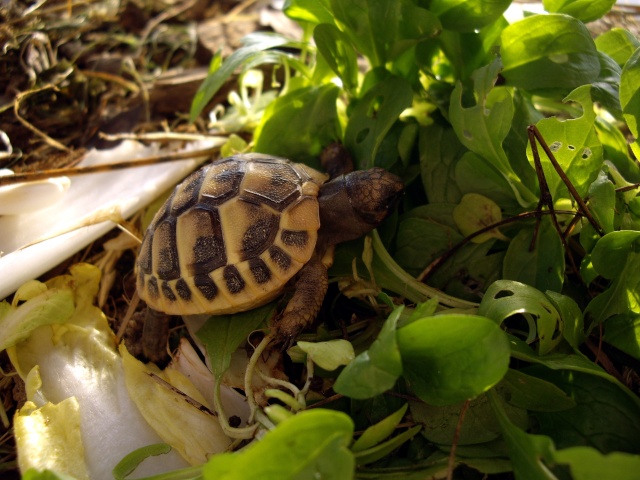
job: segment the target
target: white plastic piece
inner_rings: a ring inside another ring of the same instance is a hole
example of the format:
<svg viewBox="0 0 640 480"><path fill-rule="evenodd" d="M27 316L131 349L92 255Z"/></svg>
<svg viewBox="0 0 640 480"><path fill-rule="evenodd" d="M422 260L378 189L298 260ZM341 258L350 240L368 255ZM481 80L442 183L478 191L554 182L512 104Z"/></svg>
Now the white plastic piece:
<svg viewBox="0 0 640 480"><path fill-rule="evenodd" d="M25 183L20 183L0 187L0 215L15 215L29 213L49 208L61 201L71 184L71 180L67 177L59 177ZM15 173L8 169L0 169L0 176L9 176Z"/></svg>
<svg viewBox="0 0 640 480"><path fill-rule="evenodd" d="M122 218L128 218L192 171L208 158L193 159L86 175L74 177L69 189L57 205L30 213L0 216L0 300L11 294L26 281L37 278L106 233L116 225L109 220L89 226L76 227L87 220L95 217L97 213L111 210L117 211ZM79 165L93 165L120 162L168 152L133 141L125 141L113 149L100 151L91 150ZM194 143L183 150L199 150L221 144L220 138ZM65 234L48 238L60 231L70 231Z"/></svg>

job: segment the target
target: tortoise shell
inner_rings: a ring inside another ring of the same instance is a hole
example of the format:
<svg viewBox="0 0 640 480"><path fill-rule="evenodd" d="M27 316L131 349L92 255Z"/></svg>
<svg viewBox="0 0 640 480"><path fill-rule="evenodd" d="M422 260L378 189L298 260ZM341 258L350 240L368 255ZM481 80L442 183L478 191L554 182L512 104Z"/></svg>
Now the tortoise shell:
<svg viewBox="0 0 640 480"><path fill-rule="evenodd" d="M285 285L311 257L315 248L319 226L318 191L326 176L306 166L268 155L248 154L226 158L204 167L192 174L179 184L158 212L145 233L136 264L138 293L151 308L170 314L185 315L206 313L220 314L244 311L263 304L276 297Z"/></svg>

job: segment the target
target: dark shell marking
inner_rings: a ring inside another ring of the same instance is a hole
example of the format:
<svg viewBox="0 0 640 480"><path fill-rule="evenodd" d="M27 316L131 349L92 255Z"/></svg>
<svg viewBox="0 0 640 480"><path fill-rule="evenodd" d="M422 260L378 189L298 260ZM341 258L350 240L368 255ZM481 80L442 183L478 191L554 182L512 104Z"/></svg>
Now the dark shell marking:
<svg viewBox="0 0 640 480"><path fill-rule="evenodd" d="M325 179L323 175L308 168L279 158L262 155L229 157L202 168L184 180L161 208L145 234L136 265L139 295L153 308L170 314L227 313L245 310L264 303L277 296L286 282L309 260L315 247L319 225L317 197L318 187Z"/></svg>

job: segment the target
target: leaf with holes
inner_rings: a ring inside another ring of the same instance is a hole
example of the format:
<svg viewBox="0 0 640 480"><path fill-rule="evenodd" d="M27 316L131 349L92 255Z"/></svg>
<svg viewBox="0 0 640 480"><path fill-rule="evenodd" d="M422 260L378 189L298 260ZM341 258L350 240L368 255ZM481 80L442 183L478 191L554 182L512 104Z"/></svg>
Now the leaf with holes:
<svg viewBox="0 0 640 480"><path fill-rule="evenodd" d="M578 88L565 98L564 102L574 102L580 104L582 108L582 115L577 118L563 121L553 117L540 120L536 125L542 136L550 148L556 160L581 197L585 197L589 187L596 179L603 162L603 149L594 127L594 123L596 118L591 97L591 85L586 85ZM542 150L538 148L541 156L540 160L552 198L555 202L560 198L569 198L569 192L551 163ZM527 146L527 153L530 163L534 166L534 160L530 145Z"/></svg>
<svg viewBox="0 0 640 480"><path fill-rule="evenodd" d="M537 330L529 333L529 337L535 338L536 333L539 340L539 351L541 355L547 354L560 342L563 325L562 317L554 305L545 294L530 286L514 281L500 280L493 283L488 289L478 309L478 314L485 316L501 324L512 316L526 314L532 316L536 323L531 326Z"/></svg>
<svg viewBox="0 0 640 480"><path fill-rule="evenodd" d="M494 87L501 64L496 60L491 64L477 70L473 75L475 105L468 107L463 106L463 85L458 83L452 93L449 110L450 120L459 140L470 150L484 160L505 179L519 203L523 208L536 203L538 199L522 182L512 167L509 159L503 148L502 143L510 131L515 109L510 90L499 87Z"/></svg>

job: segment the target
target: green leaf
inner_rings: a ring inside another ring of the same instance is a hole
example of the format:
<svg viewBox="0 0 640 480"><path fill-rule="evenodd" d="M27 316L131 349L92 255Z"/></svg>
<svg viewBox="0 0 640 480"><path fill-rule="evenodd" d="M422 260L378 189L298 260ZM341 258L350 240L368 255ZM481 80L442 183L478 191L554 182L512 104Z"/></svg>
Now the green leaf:
<svg viewBox="0 0 640 480"><path fill-rule="evenodd" d="M458 314L444 314L415 321L398 330L397 336L406 380L416 395L426 402L435 405L448 405L478 396L496 384L507 371L509 359L509 350L506 336L494 322L484 317Z"/></svg>
<svg viewBox="0 0 640 480"><path fill-rule="evenodd" d="M323 342L310 342L298 341L297 346L301 348L313 361L317 365L327 371L332 371L341 366L349 364L355 357L353 347L349 341L342 339L336 339Z"/></svg>
<svg viewBox="0 0 640 480"><path fill-rule="evenodd" d="M211 317L196 334L199 340L205 345L209 358L211 370L216 378L220 379L224 373L229 367L232 355L251 332L258 329L260 325L267 322L273 314L275 306L271 303L247 312Z"/></svg>
<svg viewBox="0 0 640 480"><path fill-rule="evenodd" d="M640 85L640 48L638 48L629 59L624 66L622 71L620 83L620 101L622 108L624 118L633 136L637 139L640 137L640 88L637 87Z"/></svg>
<svg viewBox="0 0 640 480"><path fill-rule="evenodd" d="M378 233L375 229L371 234L373 251L373 258L372 265L376 283L382 288L399 294L414 303L419 303L435 297L441 305L459 308L474 308L477 304L444 293L417 280L400 266L393 258L384 246ZM340 276L353 276L353 263L355 259L358 266L358 274L368 277L366 269L358 260L362 257L363 247L363 241L359 240L340 245L336 250L336 258L331 273Z"/></svg>
<svg viewBox="0 0 640 480"><path fill-rule="evenodd" d="M610 122L606 122L598 116L595 124L597 133L604 149L604 157L611 162L616 170L628 181L632 183L636 183L640 182L640 171L635 162L629 155L629 151L626 139L624 135L616 125Z"/></svg>
<svg viewBox="0 0 640 480"><path fill-rule="evenodd" d="M552 291L546 291L545 294L559 313L562 319L563 328L562 333L565 339L576 351L584 341L586 337L584 330L583 314L579 306L576 301L569 297Z"/></svg>
<svg viewBox="0 0 640 480"><path fill-rule="evenodd" d="M344 141L346 146L354 156L359 169L365 169L373 167L377 153L385 137L402 112L411 105L413 97L411 87L404 79L394 76L389 76L383 80L377 83L367 91L363 98L359 100L353 109L346 128Z"/></svg>
<svg viewBox="0 0 640 480"><path fill-rule="evenodd" d="M460 192L464 194L469 193L477 193L489 198L503 207L506 211L513 211L520 210L521 206L518 200L514 189L505 176L489 162L482 157L472 152L466 152L459 160L455 168L455 181L459 186Z"/></svg>
<svg viewBox="0 0 640 480"><path fill-rule="evenodd" d="M582 445L596 447L602 454L617 451L636 453L640 440L640 406L615 384L600 377L581 372L568 370L552 370L539 365L525 368L526 373L555 384L577 403L573 408L559 412L535 412L539 432L552 438L558 448Z"/></svg>
<svg viewBox="0 0 640 480"><path fill-rule="evenodd" d="M411 309L407 309L411 312L409 317L403 319L398 322L398 328L401 328L405 326L414 321L416 321L422 318L429 317L433 316L436 312L439 306L438 300L437 298L433 298L425 302L418 303L412 312Z"/></svg>
<svg viewBox="0 0 640 480"><path fill-rule="evenodd" d="M78 480L74 477L61 473L50 470L46 470L38 471L34 469L30 469L22 473L21 478L23 480Z"/></svg>
<svg viewBox="0 0 640 480"><path fill-rule="evenodd" d="M564 249L559 235L552 222L550 216L544 216L540 221L537 233L534 227L523 227L510 242L503 263L503 279L508 280L514 280L534 287L543 291L549 290L557 292L561 292L564 281L565 260ZM536 235L532 251L530 248L534 233Z"/></svg>
<svg viewBox="0 0 640 480"><path fill-rule="evenodd" d="M640 267L640 231L623 231L611 232L600 239L592 251L591 260L593 267L597 273L608 279L613 279L609 288L592 300L585 310L585 317L592 320L591 328L615 314L640 313L640 299L637 294L640 284L640 279L637 274Z"/></svg>
<svg viewBox="0 0 640 480"><path fill-rule="evenodd" d="M600 171L595 181L589 186L588 193L589 202L588 206L591 213L606 233L611 233L614 229L614 218L616 197L615 186L604 171Z"/></svg>
<svg viewBox="0 0 640 480"><path fill-rule="evenodd" d="M317 26L314 30L314 40L318 48L319 53L323 56L328 65L341 80L346 91L351 94L354 94L358 83L358 73L357 54L355 50L351 47L347 36L332 24L325 23Z"/></svg>
<svg viewBox="0 0 640 480"><path fill-rule="evenodd" d="M416 275L421 271L432 261L464 238L457 230L441 223L434 219L410 217L401 220L398 231L396 251L394 256L398 263ZM429 238L430 242L421 242L425 238ZM425 205L429 207L433 205Z"/></svg>
<svg viewBox="0 0 640 480"><path fill-rule="evenodd" d="M333 13L332 13L329 0L286 0L283 6L283 12L290 18L294 20L315 24L326 23L333 23Z"/></svg>
<svg viewBox="0 0 640 480"><path fill-rule="evenodd" d="M598 103L603 109L608 111L615 119L622 119L622 111L619 99L619 86L622 69L612 58L598 50L598 56L601 68L598 77L592 84L592 95L594 102Z"/></svg>
<svg viewBox="0 0 640 480"><path fill-rule="evenodd" d="M526 207L538 201L534 195L523 184L514 171L508 158L502 146L503 142L510 130L514 112L514 106L511 92L507 89L494 86L501 63L497 60L473 73L475 105L465 108L462 102L463 86L459 83L452 93L449 110L450 121L460 141L470 150L490 164L508 183L521 206Z"/></svg>
<svg viewBox="0 0 640 480"><path fill-rule="evenodd" d="M555 452L554 459L557 463L567 465L571 471L572 477L576 480L600 480L606 478L614 478L617 480L636 480L640 467L640 456L616 452L604 455L594 448L586 447L573 447Z"/></svg>
<svg viewBox="0 0 640 480"><path fill-rule="evenodd" d="M353 478L355 464L353 454L347 449L353 435L353 422L347 415L341 412L322 409L315 409L302 412L281 422L275 429L269 432L259 441L253 443L238 453L227 453L213 456L203 469L203 480L218 480L248 478L259 478L267 480L320 478L339 480Z"/></svg>
<svg viewBox="0 0 640 480"><path fill-rule="evenodd" d="M355 453L355 460L358 465L364 465L375 462L385 457L391 453L413 437L421 430L422 426L415 426L393 437L385 442L379 444L366 450Z"/></svg>
<svg viewBox="0 0 640 480"><path fill-rule="evenodd" d="M504 28L501 38L501 53L504 69L502 73L508 84L528 90L552 89L557 90L571 90L594 81L599 74L600 65L595 45L585 25L575 18L561 14L529 16Z"/></svg>
<svg viewBox="0 0 640 480"><path fill-rule="evenodd" d="M319 87L310 86L294 90L278 98L267 107L260 124L254 133L255 151L294 159L299 162L308 162L317 158L324 147L338 140L341 136L341 130L338 118L336 101L340 90L333 84L326 84ZM283 135L283 133L291 129L295 124L295 135Z"/></svg>
<svg viewBox="0 0 640 480"><path fill-rule="evenodd" d="M495 414L501 426L503 437L509 448L509 454L513 467L513 472L516 478L523 478L529 480L556 480L555 476L548 469L543 462L550 463L554 448L552 440L548 437L541 435L531 435L526 433L511 422L504 411L504 407L496 393L491 391L488 395Z"/></svg>
<svg viewBox="0 0 640 480"><path fill-rule="evenodd" d="M430 203L446 203L455 204L460 200L461 194L455 178L455 168L457 161L464 149L452 128L445 128L437 124L421 127L419 135L419 144L421 176L425 193Z"/></svg>
<svg viewBox="0 0 640 480"><path fill-rule="evenodd" d="M396 325L404 307L400 306L393 311L385 322L378 336L368 349L361 353L350 363L345 367L336 380L334 390L338 393L357 399L369 398L382 393L392 388L398 378L402 373L402 365L400 355L396 341Z"/></svg>
<svg viewBox="0 0 640 480"><path fill-rule="evenodd" d="M430 10L439 16L443 26L447 29L464 32L470 32L478 29L500 18L504 12L511 4L510 0L433 0L430 4Z"/></svg>
<svg viewBox="0 0 640 480"><path fill-rule="evenodd" d="M420 7L408 0L331 0L331 4L336 23L350 39L351 43L357 51L368 59L372 67L384 66L386 62L394 60L409 48L416 44L419 40L431 37L441 28L438 18L428 10Z"/></svg>
<svg viewBox="0 0 640 480"><path fill-rule="evenodd" d="M451 445L457 434L457 446L470 446L491 445L499 439L501 430L496 418L492 410L486 393L469 401L467 409L462 423L460 425L460 414L464 404L458 404L443 406L435 406L416 401L410 402L410 410L412 418L425 426L421 434L431 442L441 445ZM530 422L529 415L526 411L507 402L504 406L506 413L512 422L522 428L527 428ZM508 398L509 392L501 383L493 389L502 397ZM500 453L504 453L504 449L500 449Z"/></svg>
<svg viewBox="0 0 640 480"><path fill-rule="evenodd" d="M481 244L468 243L456 251L455 255L444 262L436 272L431 275L429 282L451 295L461 299L467 299L471 301L479 301L483 292L491 283L499 278L504 252L499 250L495 253L490 252L495 242L492 240Z"/></svg>
<svg viewBox="0 0 640 480"><path fill-rule="evenodd" d="M550 354L545 356L541 356L536 353L524 342L510 335L509 340L513 357L530 363L541 364L553 370L567 370L584 373L602 378L614 385L627 395L638 408L640 408L640 400L637 395L620 383L615 377L611 376L590 360L580 354Z"/></svg>
<svg viewBox="0 0 640 480"><path fill-rule="evenodd" d="M599 19L609 12L615 3L615 0L543 0L543 5L546 11L553 13L561 13L569 15L578 19L585 23Z"/></svg>
<svg viewBox="0 0 640 480"><path fill-rule="evenodd" d="M359 452L370 448L378 444L390 435L391 435L404 416L408 408L408 404L404 404L400 409L386 417L379 422L367 428L362 434L354 443L351 448L353 452Z"/></svg>
<svg viewBox="0 0 640 480"><path fill-rule="evenodd" d="M631 313L612 316L608 319L605 325L605 330L604 341L612 345L635 358L640 360L640 314Z"/></svg>
<svg viewBox="0 0 640 480"><path fill-rule="evenodd" d="M611 29L602 33L595 39L595 43L598 50L606 54L610 57L621 67L627 62L634 52L640 46L640 42L630 31L617 27Z"/></svg>
<svg viewBox="0 0 640 480"><path fill-rule="evenodd" d="M232 53L215 71L210 73L200 87L194 96L191 107L190 116L190 120L194 121L215 94L235 71L239 67L249 62L257 55L266 50L295 43L289 39L277 34L261 32L254 33L243 38L243 45Z"/></svg>
<svg viewBox="0 0 640 480"><path fill-rule="evenodd" d="M525 374L521 371L509 369L502 383L508 390L510 395L508 399L509 404L528 410L547 412L553 412L564 411L575 406L576 402L560 388L551 382L543 380L534 376Z"/></svg>
<svg viewBox="0 0 640 480"><path fill-rule="evenodd" d="M454 71L452 76L464 82L471 77L472 73L479 68L494 61L502 30L509 24L503 16L479 29L474 29L463 33L444 28L437 38L439 47ZM434 59L431 50L433 46L432 42L426 41L419 44L416 49L416 59L419 65L425 70L435 72L437 77L442 75L438 70L442 68L442 63L438 60ZM466 2L459 7L464 9Z"/></svg>

